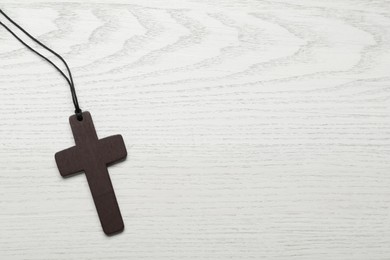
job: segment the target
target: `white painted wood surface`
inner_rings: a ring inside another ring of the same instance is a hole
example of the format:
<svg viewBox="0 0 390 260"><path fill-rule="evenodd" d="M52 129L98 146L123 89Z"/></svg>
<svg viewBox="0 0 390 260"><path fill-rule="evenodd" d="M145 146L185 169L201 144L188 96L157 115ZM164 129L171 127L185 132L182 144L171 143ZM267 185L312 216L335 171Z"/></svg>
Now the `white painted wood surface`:
<svg viewBox="0 0 390 260"><path fill-rule="evenodd" d="M123 134L129 153L127 160L109 169L126 226L125 232L112 238L103 235L84 174L62 180L55 165L54 153L74 144L68 122L73 109L67 85L55 70L21 45L0 27L0 259L311 259L390 259L390 2L361 0L314 1L255 1L247 0L191 1L95 1L50 2L1 0L0 7L30 32L64 56L72 68L82 108L92 113L99 137Z"/></svg>

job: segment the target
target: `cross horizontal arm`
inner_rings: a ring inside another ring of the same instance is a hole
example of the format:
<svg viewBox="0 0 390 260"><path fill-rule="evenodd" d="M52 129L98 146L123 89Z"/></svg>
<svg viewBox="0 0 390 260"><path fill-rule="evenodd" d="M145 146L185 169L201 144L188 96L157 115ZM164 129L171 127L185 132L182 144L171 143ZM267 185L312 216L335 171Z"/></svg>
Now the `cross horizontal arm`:
<svg viewBox="0 0 390 260"><path fill-rule="evenodd" d="M82 159L81 161L80 158L78 150L75 146L69 148L62 151L56 153L55 155L55 159L59 170L61 175L64 177L83 171Z"/></svg>
<svg viewBox="0 0 390 260"><path fill-rule="evenodd" d="M101 155L101 157L104 161L107 164L111 164L122 159L126 158L127 154L126 148L123 139L121 135L116 135L108 137L99 140L98 143L99 151Z"/></svg>

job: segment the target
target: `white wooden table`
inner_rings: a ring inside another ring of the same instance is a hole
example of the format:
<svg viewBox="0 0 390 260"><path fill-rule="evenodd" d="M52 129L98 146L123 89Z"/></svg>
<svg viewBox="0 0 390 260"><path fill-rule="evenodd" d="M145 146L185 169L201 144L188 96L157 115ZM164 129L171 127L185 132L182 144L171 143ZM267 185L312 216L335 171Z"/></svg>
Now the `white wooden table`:
<svg viewBox="0 0 390 260"><path fill-rule="evenodd" d="M31 33L64 56L72 68L81 106L92 113L99 138L122 133L129 153L127 160L109 169L126 227L122 234L107 238L102 231L84 174L67 179L61 177L55 164L54 153L75 144L67 121L73 110L68 86L53 68L21 45L4 28L0 29L0 259L179 259L287 259L343 259L382 260L390 257L390 2L361 0L320 1L276 0L267 1L239 0L95 1L50 2L1 0L0 7Z"/></svg>

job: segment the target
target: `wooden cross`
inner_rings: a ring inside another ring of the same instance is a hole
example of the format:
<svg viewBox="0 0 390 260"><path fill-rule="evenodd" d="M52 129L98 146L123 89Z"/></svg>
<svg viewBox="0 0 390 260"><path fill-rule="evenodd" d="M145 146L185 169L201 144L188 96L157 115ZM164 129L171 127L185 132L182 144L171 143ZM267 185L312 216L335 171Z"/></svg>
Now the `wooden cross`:
<svg viewBox="0 0 390 260"><path fill-rule="evenodd" d="M79 172L84 171L92 194L102 227L104 231L107 235L111 235L123 231L124 225L120 211L109 175L107 166L125 158L127 154L126 148L123 139L121 135L116 135L105 138L99 140L97 136L91 116L89 112L82 112L83 119L79 121L74 114L69 119L76 145L65 150L59 152L55 154L56 162L61 175L65 177L72 175Z"/></svg>

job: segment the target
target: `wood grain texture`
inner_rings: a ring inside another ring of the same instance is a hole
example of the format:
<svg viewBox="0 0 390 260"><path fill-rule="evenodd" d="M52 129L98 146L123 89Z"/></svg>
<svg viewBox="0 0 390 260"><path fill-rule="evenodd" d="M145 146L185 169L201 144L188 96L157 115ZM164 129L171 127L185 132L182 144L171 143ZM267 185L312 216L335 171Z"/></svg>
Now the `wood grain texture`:
<svg viewBox="0 0 390 260"><path fill-rule="evenodd" d="M34 35L62 54L72 68L82 108L91 111L99 137L122 133L128 150L127 161L109 168L126 227L122 234L108 238L102 233L85 176L80 175L64 181L59 174L53 156L55 152L74 144L67 120L72 112L71 97L66 84L55 70L19 44L4 29L0 30L0 247L0 259L285 259L348 259L377 260L390 259L390 65L390 2L377 0L301 1L292 0L142 1L48 2L2 0L0 7Z"/></svg>

